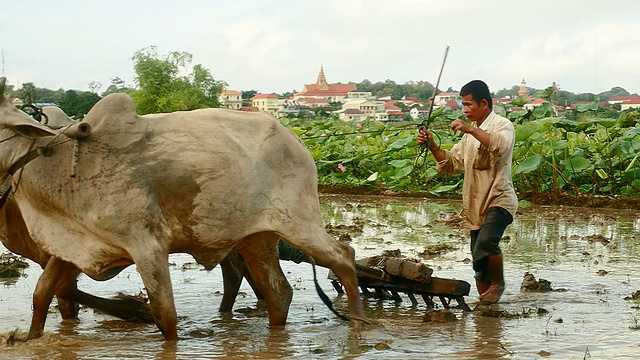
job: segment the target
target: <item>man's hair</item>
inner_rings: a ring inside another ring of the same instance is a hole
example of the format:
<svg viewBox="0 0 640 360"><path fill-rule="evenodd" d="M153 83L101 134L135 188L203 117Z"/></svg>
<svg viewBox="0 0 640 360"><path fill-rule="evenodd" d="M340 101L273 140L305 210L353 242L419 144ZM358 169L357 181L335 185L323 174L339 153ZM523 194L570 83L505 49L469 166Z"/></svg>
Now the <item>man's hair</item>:
<svg viewBox="0 0 640 360"><path fill-rule="evenodd" d="M460 96L463 97L471 94L474 101L479 104L483 99L487 101L490 109L492 110L492 100L490 92L488 87L486 83L480 80L473 80L463 86L460 92Z"/></svg>

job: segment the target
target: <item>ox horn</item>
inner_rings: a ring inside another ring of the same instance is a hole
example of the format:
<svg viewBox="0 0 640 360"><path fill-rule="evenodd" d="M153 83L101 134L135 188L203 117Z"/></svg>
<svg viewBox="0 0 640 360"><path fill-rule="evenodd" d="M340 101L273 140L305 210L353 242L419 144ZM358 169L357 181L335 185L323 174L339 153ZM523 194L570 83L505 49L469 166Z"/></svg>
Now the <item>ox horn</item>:
<svg viewBox="0 0 640 360"><path fill-rule="evenodd" d="M90 135L91 131L91 126L87 123L85 123L79 122L68 127L64 132L64 134L70 138L78 139L79 138L84 138Z"/></svg>

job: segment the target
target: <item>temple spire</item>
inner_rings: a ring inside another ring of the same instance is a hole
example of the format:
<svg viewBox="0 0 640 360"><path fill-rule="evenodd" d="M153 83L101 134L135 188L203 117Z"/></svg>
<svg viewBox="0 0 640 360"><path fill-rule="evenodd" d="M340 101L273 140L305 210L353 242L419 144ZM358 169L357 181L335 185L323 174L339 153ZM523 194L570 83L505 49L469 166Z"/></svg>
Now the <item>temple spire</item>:
<svg viewBox="0 0 640 360"><path fill-rule="evenodd" d="M323 69L323 66L321 65L319 74L317 79L316 84L320 90L326 90L328 89L328 85L326 79Z"/></svg>
<svg viewBox="0 0 640 360"><path fill-rule="evenodd" d="M528 94L528 90L527 88L525 79L523 78L519 88L518 95L521 96L526 97Z"/></svg>

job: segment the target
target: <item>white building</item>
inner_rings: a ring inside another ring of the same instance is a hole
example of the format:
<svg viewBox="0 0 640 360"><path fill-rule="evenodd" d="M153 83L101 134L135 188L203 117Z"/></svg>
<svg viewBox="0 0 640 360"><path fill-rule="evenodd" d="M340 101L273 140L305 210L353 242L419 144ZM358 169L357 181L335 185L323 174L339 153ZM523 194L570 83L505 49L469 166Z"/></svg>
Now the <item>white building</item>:
<svg viewBox="0 0 640 360"><path fill-rule="evenodd" d="M219 100L221 107L231 109L240 110L242 107L242 95L240 92L233 90L225 90L220 93Z"/></svg>

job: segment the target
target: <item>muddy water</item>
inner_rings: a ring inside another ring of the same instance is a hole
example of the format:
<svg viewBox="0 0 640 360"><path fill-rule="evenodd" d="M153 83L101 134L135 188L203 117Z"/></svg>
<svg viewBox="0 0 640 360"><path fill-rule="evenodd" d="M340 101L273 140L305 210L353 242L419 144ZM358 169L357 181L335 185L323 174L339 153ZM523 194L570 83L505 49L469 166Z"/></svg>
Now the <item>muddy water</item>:
<svg viewBox="0 0 640 360"><path fill-rule="evenodd" d="M323 358L516 359L548 358L553 359L634 359L640 356L640 310L637 302L623 299L640 289L640 210L611 210L591 211L585 209L548 207L522 211L508 229L502 246L506 259L507 288L502 302L492 309L509 317L493 317L453 310L458 321L440 324L424 323L422 319L427 310L424 302L413 308L407 297L402 303L365 301L366 313L380 324L377 328L359 332L335 317L321 302L314 289L310 265L281 262L294 291L288 325L283 330L269 330L265 311L245 283L231 316L217 313L222 287L219 268L208 272L194 265L191 257L183 255L171 255L171 271L179 319L179 342L176 348L163 348L161 335L154 325L127 323L83 308L77 321L63 321L52 306L43 337L38 340L10 345L3 343L9 334L24 335L29 326L31 295L41 270L33 262L25 277L0 285L0 359L61 359L183 358ZM461 208L457 202L439 203L425 199L325 196L322 200L324 220L330 224L348 226L335 236L350 237L358 257L377 255L386 250L400 250L406 256L418 258L435 269L434 276L472 281L467 235L444 222ZM120 291L130 294L138 294L144 288L135 269L131 267L110 282L97 283L85 277L79 278L79 288L97 295L109 297ZM550 281L556 291L541 293L521 293L520 287L525 271ZM346 311L346 298L338 297L326 277L327 270L320 269L320 283L340 311ZM466 302L472 303L478 294L473 290Z"/></svg>

